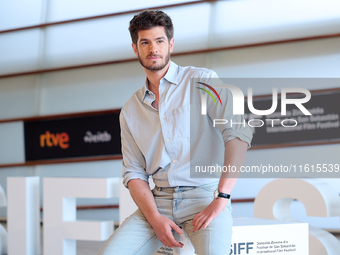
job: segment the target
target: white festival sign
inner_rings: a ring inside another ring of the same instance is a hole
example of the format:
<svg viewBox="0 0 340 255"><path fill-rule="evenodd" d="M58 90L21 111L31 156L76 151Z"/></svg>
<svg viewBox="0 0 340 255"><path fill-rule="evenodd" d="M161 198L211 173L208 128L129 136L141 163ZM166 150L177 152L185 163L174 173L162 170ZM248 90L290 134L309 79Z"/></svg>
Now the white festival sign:
<svg viewBox="0 0 340 255"><path fill-rule="evenodd" d="M77 221L76 216L76 198L111 198L119 196L119 178L44 178L43 200L44 204L44 255L76 255L76 240L105 241L113 232L113 221ZM40 228L39 209L40 211L39 198L39 177L9 177L7 180L8 198L7 216L8 220L8 236L9 236L8 249L8 255L34 255L39 254L40 244L40 235L37 233ZM7 245L7 240L1 239L2 248ZM7 254L4 250L1 254Z"/></svg>
<svg viewBox="0 0 340 255"><path fill-rule="evenodd" d="M254 217L257 218L296 221L290 213L290 206L292 201L296 199L302 203L305 207L307 216L318 217L330 217L339 215L340 207L340 200L338 192L326 183L324 183L317 179L291 179L278 179L271 182L266 185L261 189L256 198L254 204ZM311 226L309 227L310 239L309 249L310 251L310 255L339 255L340 243L333 235L326 231Z"/></svg>
<svg viewBox="0 0 340 255"><path fill-rule="evenodd" d="M110 198L119 196L119 178L44 178L44 255L76 254L75 240L106 240L113 231L113 222L77 222L75 197L92 198ZM337 192L331 189L327 184L316 181L318 180L280 179L267 184L259 193L254 203L254 215L259 218L292 220L289 210L290 203L295 199L301 201L306 207L307 216L329 217L339 215L340 201ZM34 255L40 248L40 242L37 232L40 227L40 219L36 216L39 211L39 177L10 177L7 184L8 192L8 255ZM340 249L340 243L334 236L323 230L312 228L310 231L312 244L310 254L326 254L331 255L336 254ZM7 231L0 225L0 240L1 254L7 254ZM6 196L0 185L0 206L6 206ZM19 229L21 233L14 232ZM12 210L18 210L15 214Z"/></svg>

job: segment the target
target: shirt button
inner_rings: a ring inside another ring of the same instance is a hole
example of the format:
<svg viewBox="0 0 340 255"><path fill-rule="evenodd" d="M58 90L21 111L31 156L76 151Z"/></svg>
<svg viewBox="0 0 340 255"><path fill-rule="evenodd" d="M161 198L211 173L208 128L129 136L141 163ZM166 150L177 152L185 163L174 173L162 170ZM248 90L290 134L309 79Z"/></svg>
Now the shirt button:
<svg viewBox="0 0 340 255"><path fill-rule="evenodd" d="M166 139L166 142L169 142L170 140L171 139Z"/></svg>
<svg viewBox="0 0 340 255"><path fill-rule="evenodd" d="M171 162L174 164L175 162L176 164L176 160L174 158Z"/></svg>
<svg viewBox="0 0 340 255"><path fill-rule="evenodd" d="M174 181L172 180L171 179L170 184L173 184Z"/></svg>
<svg viewBox="0 0 340 255"><path fill-rule="evenodd" d="M165 119L165 116L163 115L162 114L161 118Z"/></svg>

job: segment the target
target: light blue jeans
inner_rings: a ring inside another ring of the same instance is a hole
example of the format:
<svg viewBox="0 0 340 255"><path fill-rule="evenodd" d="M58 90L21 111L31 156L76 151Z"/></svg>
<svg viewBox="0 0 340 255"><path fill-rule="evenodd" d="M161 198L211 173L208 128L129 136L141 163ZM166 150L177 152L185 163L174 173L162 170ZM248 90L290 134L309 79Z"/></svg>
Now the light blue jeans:
<svg viewBox="0 0 340 255"><path fill-rule="evenodd" d="M206 229L201 229L193 233L193 229L192 222L196 214L205 209L213 199L213 192L217 187L217 183L194 187L186 187L164 188L154 187L153 192L156 204L159 211L162 215L172 220L186 232L195 250L198 255L229 255L231 244L232 227L231 206L230 200L224 211L213 220ZM158 239L153 229L139 209L128 217L106 242L97 255L152 255L159 250L162 244Z"/></svg>

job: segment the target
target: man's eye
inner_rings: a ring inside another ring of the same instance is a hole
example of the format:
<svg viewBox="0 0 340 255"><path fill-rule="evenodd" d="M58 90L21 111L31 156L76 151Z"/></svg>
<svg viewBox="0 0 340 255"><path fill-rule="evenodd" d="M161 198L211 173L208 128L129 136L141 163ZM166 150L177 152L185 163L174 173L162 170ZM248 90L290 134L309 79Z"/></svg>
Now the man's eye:
<svg viewBox="0 0 340 255"><path fill-rule="evenodd" d="M162 43L164 42L164 40L160 40L157 42Z"/></svg>
<svg viewBox="0 0 340 255"><path fill-rule="evenodd" d="M140 44L144 45L147 45L147 42L143 42Z"/></svg>

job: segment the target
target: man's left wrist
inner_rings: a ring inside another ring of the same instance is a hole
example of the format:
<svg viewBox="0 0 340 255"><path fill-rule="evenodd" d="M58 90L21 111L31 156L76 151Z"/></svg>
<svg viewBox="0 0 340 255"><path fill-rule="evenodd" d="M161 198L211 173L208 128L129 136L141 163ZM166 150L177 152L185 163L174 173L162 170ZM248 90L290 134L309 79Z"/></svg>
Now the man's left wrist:
<svg viewBox="0 0 340 255"><path fill-rule="evenodd" d="M231 195L230 197L230 194L221 192L219 189L216 189L214 192L214 198L216 199L220 198L225 199L230 199Z"/></svg>

